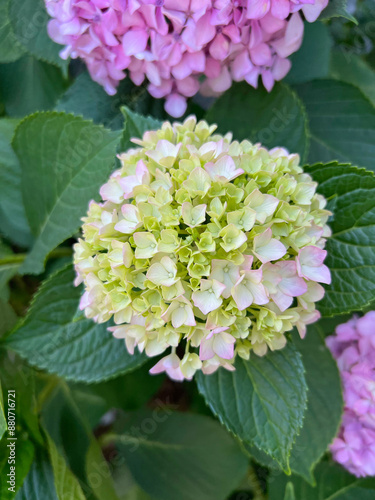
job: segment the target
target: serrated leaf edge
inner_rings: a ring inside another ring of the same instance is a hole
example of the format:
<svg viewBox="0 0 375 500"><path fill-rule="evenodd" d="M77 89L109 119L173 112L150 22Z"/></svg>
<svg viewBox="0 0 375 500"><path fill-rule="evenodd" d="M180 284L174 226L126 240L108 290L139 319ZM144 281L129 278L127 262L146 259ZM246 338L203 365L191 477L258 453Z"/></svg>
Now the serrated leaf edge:
<svg viewBox="0 0 375 500"><path fill-rule="evenodd" d="M355 165L348 163L342 163L338 160L333 160L327 163L318 162L311 165L308 164L303 166L303 170L307 173L313 175L312 169L318 168L335 167L347 167L351 169L351 173L360 173L360 175L364 175L370 177L375 178L375 172L369 170L364 167L359 167ZM329 313L322 313L322 318L330 318L339 315L349 314L358 311L363 311L367 307L374 301L375 296L374 298L370 299L363 305L359 308L340 310L341 311L336 310ZM319 184L317 190L319 193ZM317 308L319 311L319 302Z"/></svg>

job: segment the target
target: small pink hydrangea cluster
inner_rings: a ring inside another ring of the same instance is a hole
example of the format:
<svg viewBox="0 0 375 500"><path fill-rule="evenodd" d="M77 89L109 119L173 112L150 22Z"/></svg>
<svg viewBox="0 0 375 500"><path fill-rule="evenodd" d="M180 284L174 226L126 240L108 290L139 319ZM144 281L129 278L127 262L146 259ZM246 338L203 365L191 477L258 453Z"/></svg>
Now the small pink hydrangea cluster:
<svg viewBox="0 0 375 500"><path fill-rule="evenodd" d="M341 374L344 392L345 409L341 428L331 447L334 459L357 477L375 475L375 310L360 318L355 317L346 323L339 325L336 329L336 335L327 338L326 343L337 361Z"/></svg>
<svg viewBox="0 0 375 500"><path fill-rule="evenodd" d="M206 95L218 95L228 89L234 81L245 81L256 88L260 75L267 90L272 89L274 82L282 79L289 71L291 64L287 58L301 46L304 28L300 9L309 23L315 20L326 6L329 0L45 0L48 12L52 18L48 26L49 35L56 42L65 46L60 55L64 58L82 58L86 63L92 78L104 87L108 94L113 95L120 80L126 77L125 69L135 85L140 85L147 79L149 93L156 98L166 98L165 109L171 115L177 117L183 115L186 109L186 98L195 95L199 90ZM206 77L202 82L201 75Z"/></svg>

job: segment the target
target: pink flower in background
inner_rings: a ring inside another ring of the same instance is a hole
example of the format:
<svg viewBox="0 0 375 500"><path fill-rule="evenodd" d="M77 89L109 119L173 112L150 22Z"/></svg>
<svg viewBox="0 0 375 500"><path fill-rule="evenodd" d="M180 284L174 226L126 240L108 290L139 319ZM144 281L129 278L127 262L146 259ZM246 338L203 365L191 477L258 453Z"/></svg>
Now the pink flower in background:
<svg viewBox="0 0 375 500"><path fill-rule="evenodd" d="M346 323L339 325L336 329L336 335L327 338L326 343L337 361L341 375L344 393L345 410L341 428L331 447L334 459L352 473L358 477L375 475L375 310L360 318L355 317Z"/></svg>
<svg viewBox="0 0 375 500"><path fill-rule="evenodd" d="M65 46L60 54L63 59L70 57L83 59L93 80L102 85L108 94L113 95L119 82L127 76L137 85L148 82L148 90L154 98L166 98L165 110L174 117L182 116L186 109L186 98L191 97L199 91L206 95L216 96L228 89L234 81L245 81L256 89L260 76L265 87L270 91L276 81L281 80L289 71L291 64L287 58L301 46L303 35L303 23L300 11L309 22L315 21L321 12L328 4L327 0L86 0L45 0L48 13L52 17L48 25L49 36L57 43Z"/></svg>

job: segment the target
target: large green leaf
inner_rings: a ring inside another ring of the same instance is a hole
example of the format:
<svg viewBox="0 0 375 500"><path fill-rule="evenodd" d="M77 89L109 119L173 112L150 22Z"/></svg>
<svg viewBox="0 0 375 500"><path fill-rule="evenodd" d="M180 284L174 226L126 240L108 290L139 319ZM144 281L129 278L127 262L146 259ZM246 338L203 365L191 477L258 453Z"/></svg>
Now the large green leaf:
<svg viewBox="0 0 375 500"><path fill-rule="evenodd" d="M53 109L59 97L64 91L66 87L66 83L62 76L60 69L43 61L40 61L29 55L25 55L16 61L6 64L0 64L0 93L8 115L14 117L22 117L37 111Z"/></svg>
<svg viewBox="0 0 375 500"><path fill-rule="evenodd" d="M30 245L32 238L25 212L23 204L21 189L21 171L18 159L11 146L11 142L15 129L19 122L18 120L6 118L0 119L0 231L9 239L22 247L26 247Z"/></svg>
<svg viewBox="0 0 375 500"><path fill-rule="evenodd" d="M9 19L13 33L16 37L18 43L29 53L37 58L61 67L67 72L68 61L64 60L59 57L59 53L63 47L53 42L47 32L47 23L49 19L44 0L11 0L9 7Z"/></svg>
<svg viewBox="0 0 375 500"><path fill-rule="evenodd" d="M287 483L292 482L294 489L296 500L373 500L375 497L375 479L371 479L357 478L347 472L339 465L327 462L321 462L316 469L316 487L311 486L298 476L293 476L289 478L279 474L270 476L268 483L269 500L284 500L284 493Z"/></svg>
<svg viewBox="0 0 375 500"><path fill-rule="evenodd" d="M329 164L318 164L311 167L305 167L305 171L311 174L318 183L318 191L329 200L328 209L332 211L333 215L329 222L333 234L327 241L326 249L328 253L326 264L330 268L332 277L332 284L326 287L326 292L323 300L318 303L318 308L324 316L330 316L345 313L363 308L375 298L375 177L373 173L362 169L334 162Z"/></svg>
<svg viewBox="0 0 375 500"><path fill-rule="evenodd" d="M77 231L80 225L80 219L86 212L89 201L98 196L99 188L106 180L114 164L116 146L120 135L83 119L62 113L50 112L48 113L38 113L25 119L17 128L13 144L21 165L22 173L22 192L26 213L32 230L36 237L35 243L22 268L22 272L36 274L43 271L45 258L54 248Z"/></svg>
<svg viewBox="0 0 375 500"><path fill-rule="evenodd" d="M353 164L375 170L375 108L361 92L358 88L342 81L328 80L319 80L296 86L297 92L305 104L310 121L311 141L310 151L308 159L310 163L321 162L328 162L334 160Z"/></svg>
<svg viewBox="0 0 375 500"><path fill-rule="evenodd" d="M155 499L168 500L225 500L230 492L236 487L246 472L247 460L232 437L216 422L210 418L199 415L157 411L137 414L128 423L123 433L114 437L119 453L124 456L131 473L142 488Z"/></svg>
<svg viewBox="0 0 375 500"><path fill-rule="evenodd" d="M280 146L287 148L291 153L299 153L303 159L307 156L309 142L307 117L300 99L286 84L276 84L272 92L268 93L264 88L254 89L245 83L232 85L230 90L223 94L207 112L206 118L209 123L217 123L220 133L232 132L235 140L249 139L253 142L260 142L268 148Z"/></svg>
<svg viewBox="0 0 375 500"><path fill-rule="evenodd" d="M47 441L50 458L55 480L55 486L58 500L85 500L85 497L77 479L66 465L64 458L60 455L54 442L47 433Z"/></svg>
<svg viewBox="0 0 375 500"><path fill-rule="evenodd" d="M375 72L367 62L355 54L341 50L336 50L332 53L330 73L331 77L354 85L360 88L365 95L370 99L373 105L375 105Z"/></svg>
<svg viewBox="0 0 375 500"><path fill-rule="evenodd" d="M304 417L303 426L293 446L290 457L290 465L292 472L300 475L307 481L314 485L315 481L313 472L317 463L337 434L341 419L343 406L340 375L336 364L324 343L324 319L317 324L308 327L308 332L305 339L301 340L297 334L294 335L294 342L302 356L303 363L306 371L306 380L308 388L308 404ZM244 444L245 451L263 465L275 469L279 468L277 463L264 453L251 446Z"/></svg>
<svg viewBox="0 0 375 500"><path fill-rule="evenodd" d="M24 50L17 40L10 23L9 14L8 10L11 0L1 0L0 5L0 63L12 62L18 59L24 52Z"/></svg>
<svg viewBox="0 0 375 500"><path fill-rule="evenodd" d="M291 453L290 463L293 471L301 475L308 481L314 483L313 469L327 449L329 445L337 434L340 425L343 408L343 402L340 375L336 364L324 343L324 335L321 324L317 323L308 327L307 335L302 341L298 335L295 335L294 343L301 354L306 373L306 380L308 388L308 404L302 429L296 440Z"/></svg>
<svg viewBox="0 0 375 500"><path fill-rule="evenodd" d="M290 58L292 65L291 69L285 78L286 82L292 84L303 83L313 79L327 77L329 72L331 57L331 48L332 42L328 26L319 22L311 23L305 22L304 27L304 33L302 45L299 50L292 54Z"/></svg>
<svg viewBox="0 0 375 500"><path fill-rule="evenodd" d="M111 378L136 368L145 361L145 356L140 354L129 355L121 341L116 340L107 330L107 324L96 324L91 320L85 319L73 320L82 289L73 287L74 272L71 266L60 270L44 282L36 296L24 321L16 331L6 339L6 345L16 351L32 365L71 380L89 382L97 382Z"/></svg>
<svg viewBox="0 0 375 500"><path fill-rule="evenodd" d="M232 372L222 369L209 376L199 373L197 379L199 389L212 410L226 427L245 443L255 446L269 455L277 461L285 471L289 471L289 457L294 441L302 426L307 397L307 390L302 361L300 355L289 342L286 347L280 351L270 352L265 357L252 356L248 362L238 357L235 363L236 370Z"/></svg>

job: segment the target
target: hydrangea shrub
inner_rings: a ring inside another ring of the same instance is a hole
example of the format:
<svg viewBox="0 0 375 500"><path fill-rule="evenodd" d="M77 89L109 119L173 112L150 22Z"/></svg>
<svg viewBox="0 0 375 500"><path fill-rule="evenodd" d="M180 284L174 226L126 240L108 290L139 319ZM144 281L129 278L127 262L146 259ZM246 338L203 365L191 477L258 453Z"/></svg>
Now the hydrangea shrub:
<svg viewBox="0 0 375 500"><path fill-rule="evenodd" d="M154 98L166 98L165 108L170 115L177 117L183 115L186 109L186 98L195 95L199 90L206 95L218 95L228 89L233 81L245 81L256 88L260 77L268 91L289 72L291 64L287 58L301 46L304 28L301 12L309 23L315 21L321 12L328 5L328 0L114 0L45 0L48 12L52 18L48 26L49 35L56 42L66 46L61 52L61 58L80 58L84 60L92 78L103 86L110 95L114 94L119 81L128 75L137 86L148 81L148 90Z"/></svg>
<svg viewBox="0 0 375 500"><path fill-rule="evenodd" d="M232 371L236 354L248 360L250 354L263 355L269 350L281 349L287 340L284 334L296 326L301 336L306 334L306 326L320 318L314 304L324 296L324 289L319 283L330 283L330 272L323 263L326 253L324 246L330 231L326 223L330 213L325 209L326 200L315 191L317 186L299 165L299 157L279 147L268 151L259 144L232 141L231 135L221 136L214 133L216 127L190 117L182 124L165 122L160 130L146 132L141 140L134 140L140 147L121 153L119 159L122 165L100 189L101 203L91 202L83 227L83 237L75 246L76 285L84 281L86 290L80 302L86 316L102 323L113 317L116 326L110 328L116 338L123 338L130 354L136 347L151 357L171 351L152 368L151 373L165 371L174 379L191 378L198 369L209 375L220 366ZM182 345L185 352L181 361L175 351Z"/></svg>
<svg viewBox="0 0 375 500"><path fill-rule="evenodd" d="M374 337L375 274L375 140L373 10L374 0L57 0L0 0L0 449L0 498L86 499L229 500L252 498L259 500L369 500L375 498ZM163 124L167 113L181 117L187 109L199 117Z"/></svg>

